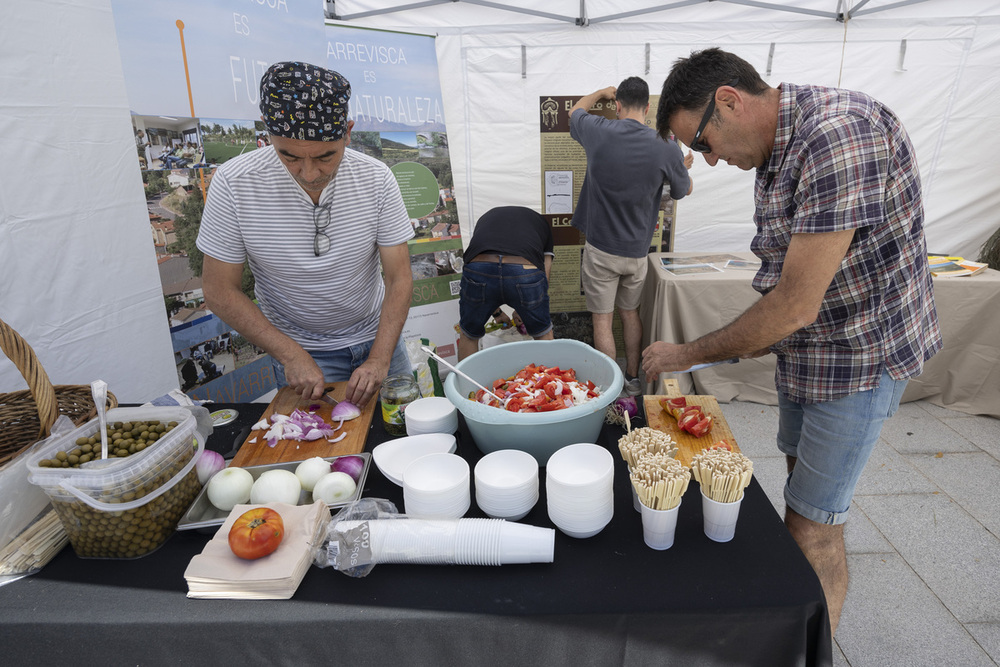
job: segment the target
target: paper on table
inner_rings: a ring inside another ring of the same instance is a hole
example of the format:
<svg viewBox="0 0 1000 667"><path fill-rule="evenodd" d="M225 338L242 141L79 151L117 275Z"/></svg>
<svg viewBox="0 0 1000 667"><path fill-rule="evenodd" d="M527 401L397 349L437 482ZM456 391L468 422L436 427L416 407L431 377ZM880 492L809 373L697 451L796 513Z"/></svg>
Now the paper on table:
<svg viewBox="0 0 1000 667"><path fill-rule="evenodd" d="M233 554L228 544L228 534L236 519L245 512L261 505L237 505L202 552L193 558L184 574L189 586L188 597L198 598L269 599L288 599L293 595L312 561L312 551L318 538L319 529L327 523L330 517L329 510L325 503L319 501L307 506L295 506L279 503L272 503L265 505L281 514L285 530L283 541L274 553L258 560L244 560Z"/></svg>

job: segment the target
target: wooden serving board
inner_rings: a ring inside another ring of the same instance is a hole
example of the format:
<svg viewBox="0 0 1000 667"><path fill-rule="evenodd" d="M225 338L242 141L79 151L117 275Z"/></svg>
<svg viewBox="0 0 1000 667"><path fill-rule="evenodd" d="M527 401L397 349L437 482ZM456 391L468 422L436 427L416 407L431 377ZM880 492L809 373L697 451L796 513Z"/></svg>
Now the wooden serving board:
<svg viewBox="0 0 1000 667"><path fill-rule="evenodd" d="M267 430L252 430L232 460L231 466L243 467L303 460L316 456L329 457L361 453L364 449L373 415L380 402L377 396L371 399L358 418L344 422L342 429L335 433L334 438L346 431L346 437L335 443L330 443L324 438L314 441L279 440L273 449L263 437ZM326 422L336 426L337 422L331 419L332 405L318 401L304 401L290 387L282 387L261 416L270 423L270 416L277 413L288 415L297 408L307 410L310 405L319 405L317 412ZM327 384L327 393L338 401L345 398L347 381Z"/></svg>
<svg viewBox="0 0 1000 667"><path fill-rule="evenodd" d="M737 443L724 417L715 396L706 395L686 395L687 404L700 406L703 412L713 417L713 429L707 434L698 438L680 429L675 419L660 406L659 400L666 397L676 397L681 395L677 389L676 380L664 380L667 392L663 395L647 395L643 397L647 426L669 434L677 444L678 449L677 458L683 465L690 466L692 457L724 438L731 445L734 452L740 451Z"/></svg>

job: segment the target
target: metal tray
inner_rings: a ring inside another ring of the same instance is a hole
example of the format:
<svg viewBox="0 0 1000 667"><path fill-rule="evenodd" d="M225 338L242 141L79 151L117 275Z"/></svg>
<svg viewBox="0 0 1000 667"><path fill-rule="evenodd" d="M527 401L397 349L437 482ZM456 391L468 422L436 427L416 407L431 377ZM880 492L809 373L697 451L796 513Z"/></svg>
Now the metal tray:
<svg viewBox="0 0 1000 667"><path fill-rule="evenodd" d="M209 501L207 495L207 485L204 486L177 525L177 530L185 530L209 528L215 528L223 524L230 512L217 509ZM360 498L371 464L371 454L366 452L344 456L361 456L364 460L364 465L358 480L355 493L349 498L341 502L327 505L331 508L342 507ZM292 461L280 463L245 467L255 480L265 471L276 469L283 469L293 472L302 461ZM305 504L311 501L311 493L303 490L300 495L299 504ZM321 457L330 462L342 457Z"/></svg>

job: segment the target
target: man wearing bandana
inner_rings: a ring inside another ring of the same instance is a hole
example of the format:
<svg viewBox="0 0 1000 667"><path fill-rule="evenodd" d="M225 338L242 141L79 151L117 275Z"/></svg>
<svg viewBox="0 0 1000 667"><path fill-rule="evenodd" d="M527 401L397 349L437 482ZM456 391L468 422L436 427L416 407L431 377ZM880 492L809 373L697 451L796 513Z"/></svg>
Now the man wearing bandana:
<svg viewBox="0 0 1000 667"><path fill-rule="evenodd" d="M203 286L206 302L213 313L272 356L278 386L290 386L307 401L321 396L325 382L348 381L346 399L362 407L377 393L386 375L412 371L400 337L408 312L413 287L407 242L414 234L395 179L385 164L349 147L353 121L347 119L350 84L339 73L298 61L272 64L260 81L260 110L271 144L226 162L212 177L196 246L204 253ZM241 291L243 263L248 262L255 279L256 304Z"/></svg>

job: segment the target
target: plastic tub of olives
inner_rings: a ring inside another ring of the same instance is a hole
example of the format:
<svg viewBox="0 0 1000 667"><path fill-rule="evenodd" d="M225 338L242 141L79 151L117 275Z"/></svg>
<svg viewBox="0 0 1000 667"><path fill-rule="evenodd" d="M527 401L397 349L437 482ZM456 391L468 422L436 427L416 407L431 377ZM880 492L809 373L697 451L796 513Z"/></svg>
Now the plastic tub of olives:
<svg viewBox="0 0 1000 667"><path fill-rule="evenodd" d="M144 556L159 548L174 532L178 522L202 487L194 466L205 445L205 435L196 429L196 420L191 411L178 407L114 408L108 412L109 458L101 459L100 425L96 419L68 433L51 437L31 451L28 461L28 480L44 490L58 515L76 554L83 558L129 559Z"/></svg>

